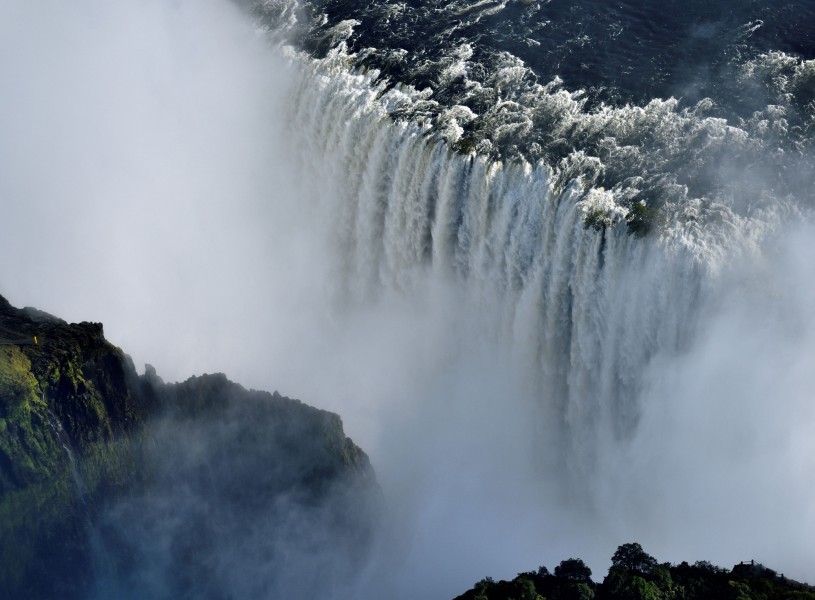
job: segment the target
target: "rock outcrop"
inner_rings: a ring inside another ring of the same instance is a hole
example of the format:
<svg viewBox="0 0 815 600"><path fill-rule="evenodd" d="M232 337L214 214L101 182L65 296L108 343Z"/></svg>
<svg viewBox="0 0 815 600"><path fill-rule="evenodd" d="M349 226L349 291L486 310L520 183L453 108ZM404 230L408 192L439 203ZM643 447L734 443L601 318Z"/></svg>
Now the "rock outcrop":
<svg viewBox="0 0 815 600"><path fill-rule="evenodd" d="M0 296L0 327L15 339L0 341L0 598L64 598L111 597L126 587L134 597L226 597L288 592L294 587L314 593L362 556L375 518L380 493L367 457L344 433L340 417L279 395L245 389L220 374L194 377L182 383L165 384L150 367L139 377L128 355L104 339L101 323L70 324L35 309L16 309ZM321 577L301 576L300 571L320 568Z"/></svg>

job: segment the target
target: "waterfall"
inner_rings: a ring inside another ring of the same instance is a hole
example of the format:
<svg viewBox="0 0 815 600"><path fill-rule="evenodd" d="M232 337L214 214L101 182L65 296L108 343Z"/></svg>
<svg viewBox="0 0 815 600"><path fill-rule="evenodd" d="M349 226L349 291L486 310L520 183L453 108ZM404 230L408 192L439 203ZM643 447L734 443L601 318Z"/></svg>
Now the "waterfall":
<svg viewBox="0 0 815 600"><path fill-rule="evenodd" d="M77 465L75 455L71 441L61 422L57 416L52 410L48 409L47 412L48 423L62 447L67 457L76 496L82 504L86 523L90 528L91 522L91 518L87 502L87 487ZM43 394L43 401L47 406L47 401Z"/></svg>
<svg viewBox="0 0 815 600"><path fill-rule="evenodd" d="M568 446L563 455L583 475L591 471L599 447L631 437L640 416L641 375L656 354L676 354L689 347L703 303L709 302L722 272L737 259L755 255L780 222L779 214L765 212L757 217L744 217L722 205L703 223L698 203L669 208L674 223L647 237L633 236L620 217L599 230L586 224L587 215L598 207L616 206L612 194L579 175L570 180L543 163L493 161L481 155L456 153L424 122L391 119L403 105L423 102L422 93L403 87L388 89L375 81L376 73L361 74L348 71L341 50L321 61L309 61L296 87L289 127L305 172L312 173L311 196L332 225L329 234L337 251L335 293L352 302L413 289L427 281L453 281L463 290L461 311L469 312L485 335L498 342L527 373L534 373L536 392L551 433Z"/></svg>
<svg viewBox="0 0 815 600"><path fill-rule="evenodd" d="M806 580L815 561L815 451L812 440L815 341L813 251L812 56L773 50L797 47L799 8L770 7L759 30L740 28L758 7L733 4L725 21L709 24L705 6L672 19L623 12L614 28L599 3L508 3L500 13L453 3L350 3L241 0L254 22L221 0L124 3L89 0L80 11L19 3L6 37L17 51L1 64L9 81L1 147L3 196L12 199L0 225L7 244L27 251L7 254L2 276L11 293L68 318L104 320L109 338L170 380L219 371L253 389L276 389L342 415L349 436L368 452L385 496L385 523L353 598L452 598L484 576L505 577L571 556L583 558L601 578L617 545L636 540L661 561L708 560L726 566L750 557ZM243 529L216 562L240 583L267 582L266 536ZM695 42L717 42L720 67L688 97L670 98L692 73L707 73L711 55ZM149 534L144 549L161 584L175 550ZM288 72L257 30L296 45ZM670 40L689 31L704 34L686 49L699 61L688 63ZM102 567L98 598L119 580ZM198 515L194 497L171 508ZM161 529L161 511L138 515ZM604 69L606 57L622 58L621 69ZM233 457L252 456L251 444Z"/></svg>
<svg viewBox="0 0 815 600"><path fill-rule="evenodd" d="M68 461L75 493L81 505L81 514L88 551L95 581L98 587L106 582L114 580L116 569L114 554L101 537L98 519L98 507L93 500L89 503L88 487L77 463L76 455L70 438L59 418L52 410L48 409L47 416L49 425L62 446Z"/></svg>
<svg viewBox="0 0 815 600"><path fill-rule="evenodd" d="M317 236L327 238L331 265L325 286L339 310L370 312L391 304L433 314L416 335L435 341L414 343L411 337L376 343L409 359L429 344L437 366L409 366L421 377L472 378L430 391L434 398L405 411L425 411L425 419L442 421L441 432L397 421L387 427L410 430L406 440L441 437L437 453L412 459L430 472L418 495L446 507L429 516L421 507L408 515L417 529L447 526L460 510L468 515L450 538L467 539L475 527L494 527L503 547L519 543L504 511L520 516L538 536L568 540L595 564L623 538L642 540L668 557L692 554L729 562L734 547L761 555L768 539L784 538L770 553L802 571L808 552L800 528L767 508L783 505L796 514L812 514L805 501L813 491L803 465L812 465L804 438L812 420L805 393L811 376L804 364L813 351L806 268L811 227L811 192L794 184L806 171L797 171L783 194L746 175L741 180L725 165L715 175L715 186L697 197L677 187L661 208L661 224L644 237L627 228L626 186L604 189L596 173L610 166L579 152L560 164L494 160L478 152L453 151L457 134L419 116L429 92L379 82L376 71L354 72L341 47L323 60L302 59L287 116L291 154L297 159ZM653 103L646 108L628 107L605 117L612 133L641 128L640 138L661 139L666 153L693 156L700 136L675 137L674 132L705 130L735 153L758 148L765 141L697 113L679 113ZM482 482L502 480L509 499L479 498ZM455 356L469 347L490 349L464 368ZM485 463L468 473L448 474L473 455ZM430 532L415 545L432 556L440 541ZM460 557L474 572L485 554L475 549ZM457 341L452 356L431 346L449 337ZM597 114L573 115L578 127L593 128ZM383 470L403 468L403 453L395 453ZM434 572L430 558L412 568ZM410 399L426 387L410 383ZM627 168L648 168L646 159ZM461 488L476 494L463 501ZM528 494L530 505L514 499Z"/></svg>

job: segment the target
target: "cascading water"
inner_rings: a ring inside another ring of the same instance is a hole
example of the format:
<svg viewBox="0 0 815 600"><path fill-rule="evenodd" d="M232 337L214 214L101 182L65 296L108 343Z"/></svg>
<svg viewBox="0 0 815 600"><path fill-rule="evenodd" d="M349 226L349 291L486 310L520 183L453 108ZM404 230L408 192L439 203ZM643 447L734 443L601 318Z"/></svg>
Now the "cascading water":
<svg viewBox="0 0 815 600"><path fill-rule="evenodd" d="M309 170L319 161L319 181L328 187L311 191L332 226L330 234L337 249L336 292L346 300L361 301L414 288L426 280L455 281L462 290L462 311L471 312L474 324L502 347L531 375L550 431L568 446L562 457L583 476L591 472L598 451L608 443L629 438L638 423L642 373L656 353L678 353L689 346L701 306L710 300L722 271L735 260L756 253L784 219L801 213L784 202L748 218L721 204L705 212L696 203L666 208L677 221L646 237L632 235L614 195L581 174L572 179L540 162L496 162L482 155L456 153L426 124L392 121L389 116L404 105L421 101L421 95L407 88L386 89L375 83L376 74L358 75L346 70L343 50L305 66L293 101L292 138L302 142L303 170ZM595 210L607 215L609 224L595 228L586 222Z"/></svg>
<svg viewBox="0 0 815 600"><path fill-rule="evenodd" d="M371 455L388 511L371 562L346 589L326 592L340 598L451 598L485 575L502 577L572 556L584 558L600 580L617 545L636 540L662 561L709 560L725 566L752 557L792 577L812 580L815 480L813 380L815 287L811 284L815 118L814 4L747 1L648 3L637 0L394 2L245 0L255 29L232 7L217 0L123 3L82 0L83 11L12 2L0 66L13 85L5 96L0 168L3 196L17 200L0 223L7 244L27 251L5 255L3 285L32 292L30 302L72 319L102 319L111 339L170 380L218 370L251 388L277 390L342 414L349 435ZM262 551L273 531L237 532L213 563L244 589L278 589ZM159 588L175 549L145 534L143 555L153 559ZM173 510L195 512L198 499L166 489ZM281 39L293 65L286 74L278 62ZM319 558L330 564L336 546L326 541ZM161 513L141 515L161 531Z"/></svg>
<svg viewBox="0 0 815 600"><path fill-rule="evenodd" d="M564 500L597 529L587 540L637 536L665 547L729 554L730 542L711 543L703 532L721 526L721 536L755 553L778 523L766 518L748 535L725 515L738 496L753 496L740 517L767 509L760 483L743 485L745 473L765 468L767 460L789 465L789 447L779 446L771 459L761 453L763 434L738 442L752 414L764 412L767 392L760 383L772 372L783 378L799 368L769 360L758 367L741 353L755 334L767 347L788 344L765 328L754 329L753 312L779 284L774 271L789 274L787 235L812 226L812 196L806 182L813 172L805 130L811 127L811 111L794 103L814 64L779 54L764 54L737 67L746 87L774 72L774 90L788 90L784 106L767 104L743 120L721 118L709 99L687 107L674 100L653 100L645 105L592 106L557 85L526 87L523 63L500 66L490 82L496 91L495 106L479 116L466 107L433 100L438 90L394 84L377 69L357 68L367 60L340 43L322 59L302 58L288 123L292 147L306 176L305 195L328 225L322 233L334 253L329 288L340 306L373 307L399 299L420 304L437 302L439 286L454 290L434 309L464 346L485 344L512 381L495 401L511 412L523 405L536 424L521 435L537 440L527 449L538 457L532 471L559 501L539 499L539 512L555 523ZM732 373L744 370L747 383L740 396L742 415L700 435L692 420L719 420L737 387ZM811 488L785 468L782 487L791 490L798 511ZM811 421L788 422L781 411L768 429L785 429L796 439ZM476 70L465 47L447 67L465 76ZM798 540L781 552L774 540L772 550L803 565ZM342 22L332 30L334 42L351 37L356 22ZM713 484L705 473L708 462L729 473ZM722 439L745 448L740 458L722 452ZM784 389L780 401L800 408L795 390ZM795 312L808 292L802 287L791 294ZM678 533L671 519L684 519L689 534ZM522 148L529 158L496 158ZM725 358L712 360L702 348L716 348ZM765 319L774 324L788 297ZM720 332L722 320L732 320L730 335ZM685 490L673 485L673 476L688 480ZM542 143L516 142L525 132ZM581 539L580 525L570 525L571 537ZM489 422L478 422L471 433L478 435ZM678 384L674 372L687 376Z"/></svg>
<svg viewBox="0 0 815 600"><path fill-rule="evenodd" d="M87 488L76 463L74 451L70 439L58 417L49 409L47 413L49 425L62 446L67 458L76 495L81 502L83 507L87 524L90 526L91 520L87 505ZM44 397L42 402L47 402Z"/></svg>

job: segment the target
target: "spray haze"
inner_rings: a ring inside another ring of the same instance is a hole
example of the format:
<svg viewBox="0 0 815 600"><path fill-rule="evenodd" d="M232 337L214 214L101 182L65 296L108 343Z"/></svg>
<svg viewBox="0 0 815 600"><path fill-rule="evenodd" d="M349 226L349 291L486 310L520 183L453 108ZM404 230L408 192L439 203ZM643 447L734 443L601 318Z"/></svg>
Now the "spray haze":
<svg viewBox="0 0 815 600"><path fill-rule="evenodd" d="M117 328L159 350L157 354L135 346L131 349L140 363L149 358L175 378L188 376L193 365L183 363L184 348L216 345L202 338L202 325L216 323L228 345L252 330L224 320L229 314L254 312L263 320L260 298L269 287L253 268L259 256L280 253L272 234L280 218L268 218L268 202L286 197L290 181L281 165L284 151L275 114L287 85L285 70L231 5L151 2L140 7L126 1L103 6L90 2L80 8L7 6L3 75L15 83L4 96L3 188L8 214L3 221L3 239L16 251L4 257L4 280L22 302L48 297L43 306L73 319L98 319L107 322L112 339L117 339ZM148 326L161 343L138 334Z"/></svg>
<svg viewBox="0 0 815 600"><path fill-rule="evenodd" d="M485 575L502 576L581 555L601 577L616 545L635 538L662 560L711 560L725 564L754 557L792 576L811 579L815 514L808 501L813 497L813 317L811 191L801 184L784 199L734 197L729 205L694 199L665 211L681 224L644 239L629 235L616 207L602 232L583 226L593 210L616 206L611 192L586 175L590 159L582 156L582 178L572 182L542 165L490 163L486 158L450 153L422 122L390 122L388 113L425 107L422 91L381 86L374 76L349 73L341 51L318 61L284 58L231 3L215 1L82 2L68 6L7 1L0 8L0 75L8 84L0 101L0 234L7 250L0 258L3 293L16 304L31 304L72 320L103 320L108 338L171 381L218 370L251 387L279 390L342 415L349 433L372 457L387 505L372 561L339 593L359 598L452 597ZM603 113L604 125L620 135L641 126L662 141L691 128L708 145L737 143L740 133L718 121L660 102ZM581 113L574 97L554 89L535 115L574 130L593 130L600 118ZM223 578L230 593L249 594L237 558L275 543L247 536L225 545L218 565L239 575ZM742 194L738 169L725 162L704 176ZM161 551L137 550L162 590ZM457 142L466 113L447 113L447 141ZM155 506L136 496L118 508L148 517ZM200 458L218 450L192 434L184 448ZM625 148L602 158L651 168ZM685 157L679 144L664 154ZM175 511L179 497L161 498Z"/></svg>

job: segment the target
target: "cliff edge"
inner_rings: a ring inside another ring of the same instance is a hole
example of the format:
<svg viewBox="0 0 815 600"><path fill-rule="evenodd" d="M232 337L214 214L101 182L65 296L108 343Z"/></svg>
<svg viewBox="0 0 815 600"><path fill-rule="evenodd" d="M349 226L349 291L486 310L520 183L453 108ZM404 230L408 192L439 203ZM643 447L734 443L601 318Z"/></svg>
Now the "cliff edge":
<svg viewBox="0 0 815 600"><path fill-rule="evenodd" d="M114 596L124 588L137 597L222 597L291 592L292 587L315 593L331 579L344 576L336 558L339 553L349 569L364 552L377 511L379 492L368 458L344 433L340 417L279 395L245 389L220 374L193 377L183 383L165 384L150 366L139 377L128 355L105 339L101 323L72 324L32 308L15 309L0 295L0 598L78 598ZM319 581L300 572L323 568Z"/></svg>

